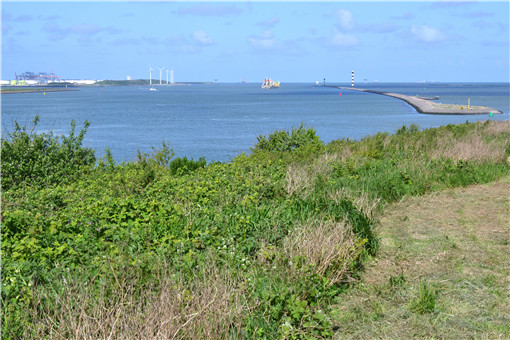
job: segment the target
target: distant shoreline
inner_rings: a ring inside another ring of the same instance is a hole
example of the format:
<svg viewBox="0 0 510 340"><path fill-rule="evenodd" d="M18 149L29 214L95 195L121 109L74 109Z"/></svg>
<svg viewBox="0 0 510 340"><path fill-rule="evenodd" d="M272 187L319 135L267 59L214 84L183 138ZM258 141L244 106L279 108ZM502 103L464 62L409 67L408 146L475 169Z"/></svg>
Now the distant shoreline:
<svg viewBox="0 0 510 340"><path fill-rule="evenodd" d="M78 89L74 88L67 88L61 87L63 88L55 87L36 87L32 88L24 87L1 87L0 89L0 93L3 94L7 94L28 93L53 92L75 91L79 91Z"/></svg>

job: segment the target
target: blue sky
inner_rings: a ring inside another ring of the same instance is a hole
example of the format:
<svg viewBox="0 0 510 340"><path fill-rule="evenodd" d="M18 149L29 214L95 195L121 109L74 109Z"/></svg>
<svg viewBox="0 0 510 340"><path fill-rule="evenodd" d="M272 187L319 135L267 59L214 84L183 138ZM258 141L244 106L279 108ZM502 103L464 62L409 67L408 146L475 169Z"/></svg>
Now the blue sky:
<svg viewBox="0 0 510 340"><path fill-rule="evenodd" d="M1 78L5 80L25 71L54 73L69 79L125 79L129 75L134 79L149 78L149 66L174 68L176 81L201 81L238 82L244 78L249 82L261 82L267 75L282 82L314 82L324 78L332 82L350 82L351 70L355 71L356 79L383 82L404 82L423 81L460 82L509 81L509 1L431 2L383 1L361 2L334 1L322 2L102 2L23 2L5 1L1 2L2 23ZM155 70L152 77L159 79L159 71Z"/></svg>

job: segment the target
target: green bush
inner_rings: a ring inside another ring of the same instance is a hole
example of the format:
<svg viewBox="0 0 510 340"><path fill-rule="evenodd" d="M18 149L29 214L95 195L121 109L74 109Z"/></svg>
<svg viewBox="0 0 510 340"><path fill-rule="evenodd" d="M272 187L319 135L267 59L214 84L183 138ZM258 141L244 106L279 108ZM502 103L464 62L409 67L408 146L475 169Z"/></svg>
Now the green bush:
<svg viewBox="0 0 510 340"><path fill-rule="evenodd" d="M318 146L323 144L322 143L317 135L315 130L311 128L305 129L303 123L297 128L293 127L291 131L283 130L279 130L269 134L269 136L257 136L257 143L252 151L262 150L273 151L290 151L308 145Z"/></svg>
<svg viewBox="0 0 510 340"><path fill-rule="evenodd" d="M95 163L95 155L93 149L81 146L90 123L85 121L84 126L77 136L75 135L76 121L71 121L71 129L68 136L56 137L51 132L38 134L34 132L40 117L36 116L33 121L33 127L28 131L26 127L21 127L16 121L13 132L8 133L6 137L2 137L1 146L2 173L1 184L2 190L7 190L25 185L33 185L38 186L53 185L61 183L68 183L74 179L80 177L83 172L91 168Z"/></svg>
<svg viewBox="0 0 510 340"><path fill-rule="evenodd" d="M187 157L180 158L176 158L170 162L169 169L171 174L185 174L193 171L200 168L204 168L206 164L206 160L202 157L195 161L192 159L187 159Z"/></svg>

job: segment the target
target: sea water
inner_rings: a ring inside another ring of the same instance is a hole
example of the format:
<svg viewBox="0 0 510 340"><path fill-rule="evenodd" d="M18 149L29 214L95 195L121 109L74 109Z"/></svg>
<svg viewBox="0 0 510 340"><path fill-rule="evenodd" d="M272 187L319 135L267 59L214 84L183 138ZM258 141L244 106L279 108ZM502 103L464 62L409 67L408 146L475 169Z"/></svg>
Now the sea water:
<svg viewBox="0 0 510 340"><path fill-rule="evenodd" d="M282 84L280 89L261 90L260 84L200 84L169 86L154 86L158 91L150 91L148 87L127 86L97 87L79 87L77 91L36 93L5 94L1 96L2 136L13 129L14 121L29 127L34 116L39 115L41 120L35 131L42 132L52 131L54 135L68 134L71 120L77 121L77 131L87 119L91 124L84 140L85 145L94 149L97 157L102 157L106 148L110 149L117 162L135 160L138 151L150 153L152 148L159 149L164 141L173 150L176 156L197 159L204 156L207 161L228 161L243 152L247 153L256 144L258 135L266 135L278 129L290 129L303 123L306 128L313 127L323 142L346 138L357 140L379 132L393 132L404 125L416 124L422 129L444 125L491 119L496 120L509 120L509 83L479 83L475 84L443 83L385 83L357 84L357 87L389 92L430 97L439 96L438 103L467 104L469 98L471 105L491 106L505 113L491 117L487 115L434 115L420 114L408 104L398 99L380 95L320 86L312 84ZM328 84L340 86L350 86L350 84Z"/></svg>

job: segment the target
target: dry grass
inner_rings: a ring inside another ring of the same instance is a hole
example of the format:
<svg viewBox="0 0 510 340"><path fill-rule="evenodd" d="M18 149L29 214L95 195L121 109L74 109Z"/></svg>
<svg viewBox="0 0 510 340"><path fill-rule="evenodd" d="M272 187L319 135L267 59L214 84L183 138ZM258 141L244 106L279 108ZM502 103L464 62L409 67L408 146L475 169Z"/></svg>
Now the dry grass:
<svg viewBox="0 0 510 340"><path fill-rule="evenodd" d="M338 202L343 199L347 200L352 202L356 209L363 212L368 218L373 219L381 203L381 199L369 194L367 190L363 189L358 191L354 191L348 188L344 187L337 190L337 191L330 194L330 198L335 201Z"/></svg>
<svg viewBox="0 0 510 340"><path fill-rule="evenodd" d="M213 262L208 268L204 268L198 277L191 282L185 283L163 267L158 277L159 287L146 287L138 290L136 286L140 281L128 272L116 273L116 284L113 295L108 294L109 288L103 283L95 288L82 281L75 280L61 286L34 290L34 296L37 302L31 314L36 321L26 331L26 337L36 339L46 338L55 339L222 339L239 337L240 326L247 308L242 299L244 288L225 270L218 269Z"/></svg>
<svg viewBox="0 0 510 340"><path fill-rule="evenodd" d="M510 176L502 180L488 185L478 185L430 194L422 197L408 198L388 208L381 219L380 229L381 249L376 259L369 263L360 283L338 299L336 314L338 330L335 338L366 339L407 339L411 338L450 339L485 338L490 339L510 338L510 295L508 290L510 273L510 209L509 195L510 189ZM438 294L434 311L422 314L414 313L410 305L419 296L419 288L424 282Z"/></svg>
<svg viewBox="0 0 510 340"><path fill-rule="evenodd" d="M485 132L491 135L499 135L505 133L510 133L510 121L490 121L487 127L486 128Z"/></svg>
<svg viewBox="0 0 510 340"><path fill-rule="evenodd" d="M506 145L499 145L508 142L504 139L489 141L483 136L494 135L510 134L510 122L503 122L489 121L486 126L478 126L473 134L457 140L451 135L444 136L437 141L437 148L431 152L431 158L437 158L444 157L459 160L466 160L493 161L497 162L506 159L505 153Z"/></svg>
<svg viewBox="0 0 510 340"><path fill-rule="evenodd" d="M311 165L303 164L292 164L288 166L286 175L287 189L288 196L299 195L305 198L310 194L315 182L317 175L324 175L330 173L333 169L333 164L343 157L340 153L327 153L315 159Z"/></svg>
<svg viewBox="0 0 510 340"><path fill-rule="evenodd" d="M466 161L470 160L489 161L499 161L505 158L505 152L504 148L497 147L495 142L486 142L481 135L477 133L455 142L451 140L454 137L444 137L438 141L438 148L431 153L431 157L435 159L442 157L457 160L462 160Z"/></svg>
<svg viewBox="0 0 510 340"><path fill-rule="evenodd" d="M323 221L310 221L306 224L298 227L289 234L284 241L282 247L282 252L284 257L289 263L291 270L291 275L296 276L302 275L301 269L305 268L328 279L330 285L345 281L348 279L349 268L363 250L363 242L357 241L350 225L345 222Z"/></svg>
<svg viewBox="0 0 510 340"><path fill-rule="evenodd" d="M289 196L296 195L301 195L306 198L309 195L313 185L313 179L305 167L301 165L291 165L287 167L286 179L287 185L286 189Z"/></svg>

